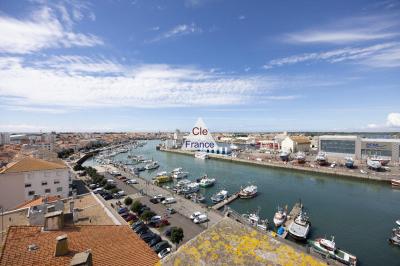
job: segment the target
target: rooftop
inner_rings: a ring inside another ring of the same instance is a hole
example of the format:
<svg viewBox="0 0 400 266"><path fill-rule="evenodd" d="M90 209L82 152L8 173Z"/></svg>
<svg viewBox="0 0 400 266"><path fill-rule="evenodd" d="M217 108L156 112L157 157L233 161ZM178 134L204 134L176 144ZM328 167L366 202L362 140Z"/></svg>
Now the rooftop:
<svg viewBox="0 0 400 266"><path fill-rule="evenodd" d="M41 196L35 199L29 200L21 204L14 209L16 209L27 208L37 206L47 202L49 203L54 202L61 198L58 196Z"/></svg>
<svg viewBox="0 0 400 266"><path fill-rule="evenodd" d="M319 260L267 235L257 231L251 228L226 217L216 224L193 239L181 246L178 251L172 254L161 261L161 265L259 265L327 265Z"/></svg>
<svg viewBox="0 0 400 266"><path fill-rule="evenodd" d="M0 266L16 265L20 266L27 265L70 265L73 256L78 253L83 252L90 249L93 256L93 265L154 265L158 260L157 256L145 242L140 239L128 226L104 225L92 225L88 226L83 226L67 227L59 231L48 231L44 232L41 227L35 226L11 226L8 231L7 235L0 259ZM54 255L56 243L56 238L65 234L68 236L68 245L69 251L68 255L55 257ZM29 252L28 246L33 244L38 248Z"/></svg>
<svg viewBox="0 0 400 266"><path fill-rule="evenodd" d="M0 174L5 173L12 173L25 172L36 171L47 170L64 169L68 167L65 164L50 162L43 160L30 157L26 157L16 162L10 164L4 169L0 172Z"/></svg>
<svg viewBox="0 0 400 266"><path fill-rule="evenodd" d="M310 144L311 142L309 138L304 136L290 136L291 139L295 142L299 144Z"/></svg>

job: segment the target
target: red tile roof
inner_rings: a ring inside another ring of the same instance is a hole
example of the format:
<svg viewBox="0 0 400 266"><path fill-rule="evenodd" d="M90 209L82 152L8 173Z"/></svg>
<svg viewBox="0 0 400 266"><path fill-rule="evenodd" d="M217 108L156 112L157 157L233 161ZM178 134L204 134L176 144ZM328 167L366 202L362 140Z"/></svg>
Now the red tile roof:
<svg viewBox="0 0 400 266"><path fill-rule="evenodd" d="M82 252L91 249L93 258L93 265L144 265L153 265L159 261L157 256L146 243L139 238L128 226L106 225L89 225L85 226L68 227L58 231L50 231L44 232L41 227L35 226L13 226L9 227L0 259L0 265L3 266L19 265L17 266L30 265L69 265L74 254ZM68 238L68 245L70 252L67 256L54 257L56 237L66 234ZM27 245L35 244L39 249L30 252Z"/></svg>
<svg viewBox="0 0 400 266"><path fill-rule="evenodd" d="M9 164L6 168L1 171L0 172L1 173L9 173L26 172L42 170L45 170L64 169L68 167L65 164L52 162L47 161L30 157L26 157L16 162Z"/></svg>
<svg viewBox="0 0 400 266"><path fill-rule="evenodd" d="M36 199L28 200L14 208L17 209L19 209L24 208L36 206L43 204L45 201L49 203L54 202L56 202L59 198L60 200L60 196L56 195L57 196L53 196L49 195L50 196L42 196Z"/></svg>

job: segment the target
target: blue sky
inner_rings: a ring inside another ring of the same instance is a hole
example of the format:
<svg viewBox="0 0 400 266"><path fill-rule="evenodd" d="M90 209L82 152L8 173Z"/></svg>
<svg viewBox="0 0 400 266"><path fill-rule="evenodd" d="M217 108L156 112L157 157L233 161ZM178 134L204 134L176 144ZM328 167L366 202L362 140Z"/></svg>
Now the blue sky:
<svg viewBox="0 0 400 266"><path fill-rule="evenodd" d="M345 130L378 131L383 130L398 131L400 127L400 1L244 1L210 0L154 1L145 0L123 1L0 1L0 131L140 131L189 129L200 116L213 131L252 131L313 130L318 131Z"/></svg>

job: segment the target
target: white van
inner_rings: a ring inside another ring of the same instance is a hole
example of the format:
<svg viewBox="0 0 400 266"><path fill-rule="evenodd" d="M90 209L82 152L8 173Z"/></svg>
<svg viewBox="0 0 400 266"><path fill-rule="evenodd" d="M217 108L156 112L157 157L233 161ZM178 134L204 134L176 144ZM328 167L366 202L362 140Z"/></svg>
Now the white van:
<svg viewBox="0 0 400 266"><path fill-rule="evenodd" d="M162 204L167 204L176 203L176 199L172 197L168 197L170 198L166 198L166 199L162 201Z"/></svg>
<svg viewBox="0 0 400 266"><path fill-rule="evenodd" d="M194 223L199 224L207 221L208 219L207 215L203 214L200 215L194 219Z"/></svg>

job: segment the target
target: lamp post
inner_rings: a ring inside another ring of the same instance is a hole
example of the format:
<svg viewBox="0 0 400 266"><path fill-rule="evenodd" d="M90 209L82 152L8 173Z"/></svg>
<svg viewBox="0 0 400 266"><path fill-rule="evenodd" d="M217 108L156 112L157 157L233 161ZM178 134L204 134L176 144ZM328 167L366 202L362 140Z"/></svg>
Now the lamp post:
<svg viewBox="0 0 400 266"><path fill-rule="evenodd" d="M0 205L0 209L2 221L1 226L1 243L3 243L3 233L4 221L4 217L3 213L4 215L4 210L3 206Z"/></svg>

